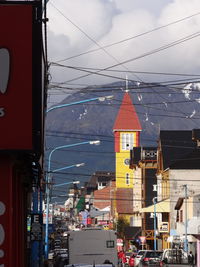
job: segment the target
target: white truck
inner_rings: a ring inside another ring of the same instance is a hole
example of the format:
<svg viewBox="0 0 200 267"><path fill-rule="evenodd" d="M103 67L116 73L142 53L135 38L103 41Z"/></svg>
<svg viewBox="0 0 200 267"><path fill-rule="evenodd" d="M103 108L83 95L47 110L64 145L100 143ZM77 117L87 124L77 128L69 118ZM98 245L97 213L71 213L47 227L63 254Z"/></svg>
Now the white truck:
<svg viewBox="0 0 200 267"><path fill-rule="evenodd" d="M94 265L98 264L102 264L110 262L117 267L118 262L117 251L117 237L115 231L111 230L104 230L100 228L86 228L79 231L70 231L68 237L69 264L69 265L82 264Z"/></svg>

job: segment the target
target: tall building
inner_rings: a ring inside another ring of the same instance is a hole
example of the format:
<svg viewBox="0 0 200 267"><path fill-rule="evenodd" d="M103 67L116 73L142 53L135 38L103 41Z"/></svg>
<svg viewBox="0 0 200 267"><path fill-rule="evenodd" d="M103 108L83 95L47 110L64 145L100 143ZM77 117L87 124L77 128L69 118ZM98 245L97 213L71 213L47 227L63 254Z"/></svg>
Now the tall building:
<svg viewBox="0 0 200 267"><path fill-rule="evenodd" d="M125 216L130 222L130 217L133 212L133 186L134 182L135 174L134 170L130 169L130 150L140 145L140 133L142 129L140 123L139 119L136 112L130 96L128 92L125 92L119 111L114 124L113 129L115 141L115 148L116 158L115 162L116 170L116 210L117 216Z"/></svg>

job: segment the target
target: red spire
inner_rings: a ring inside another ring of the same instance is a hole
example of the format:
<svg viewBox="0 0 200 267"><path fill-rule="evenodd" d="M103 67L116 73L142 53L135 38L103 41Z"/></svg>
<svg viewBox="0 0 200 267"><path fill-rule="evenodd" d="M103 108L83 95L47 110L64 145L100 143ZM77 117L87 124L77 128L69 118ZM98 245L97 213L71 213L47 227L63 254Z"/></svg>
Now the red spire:
<svg viewBox="0 0 200 267"><path fill-rule="evenodd" d="M113 131L140 131L142 130L140 122L131 99L130 95L126 92L124 95L118 114L113 127Z"/></svg>

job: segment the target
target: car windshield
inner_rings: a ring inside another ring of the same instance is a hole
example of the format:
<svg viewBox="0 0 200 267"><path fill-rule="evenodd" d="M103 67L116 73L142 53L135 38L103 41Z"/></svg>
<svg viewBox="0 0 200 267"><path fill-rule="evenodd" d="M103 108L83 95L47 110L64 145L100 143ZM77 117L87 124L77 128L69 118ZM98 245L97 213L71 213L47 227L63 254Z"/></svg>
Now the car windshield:
<svg viewBox="0 0 200 267"><path fill-rule="evenodd" d="M139 251L137 255L138 256L143 256L145 253L145 251Z"/></svg>
<svg viewBox="0 0 200 267"><path fill-rule="evenodd" d="M182 251L180 250L169 250L169 255L171 256L182 255Z"/></svg>
<svg viewBox="0 0 200 267"><path fill-rule="evenodd" d="M149 251L146 253L146 257L149 258L161 258L163 252L161 251Z"/></svg>

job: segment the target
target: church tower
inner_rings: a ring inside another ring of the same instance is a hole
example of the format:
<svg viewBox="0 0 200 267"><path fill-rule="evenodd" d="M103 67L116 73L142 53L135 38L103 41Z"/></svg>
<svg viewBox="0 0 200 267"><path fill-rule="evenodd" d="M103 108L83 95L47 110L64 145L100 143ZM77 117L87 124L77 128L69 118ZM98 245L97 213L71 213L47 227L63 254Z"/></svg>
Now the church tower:
<svg viewBox="0 0 200 267"><path fill-rule="evenodd" d="M129 189L133 188L134 173L132 169L129 168L130 156L130 150L134 147L138 147L140 144L140 133L142 129L140 123L140 122L134 107L130 96L128 92L125 92L119 111L114 124L113 129L115 141L115 148L116 158L115 162L116 170L116 189L121 188Z"/></svg>

